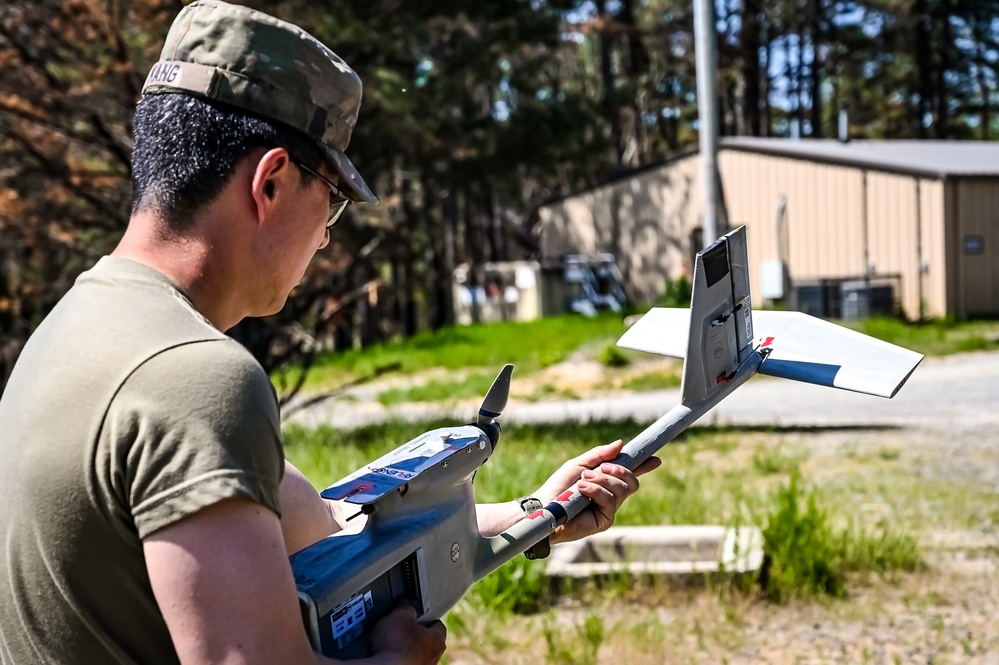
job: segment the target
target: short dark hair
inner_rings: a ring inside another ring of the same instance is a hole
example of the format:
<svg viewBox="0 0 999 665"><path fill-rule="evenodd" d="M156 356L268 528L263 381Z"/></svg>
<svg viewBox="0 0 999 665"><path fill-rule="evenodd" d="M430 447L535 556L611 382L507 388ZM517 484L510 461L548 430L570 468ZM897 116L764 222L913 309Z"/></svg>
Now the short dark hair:
<svg viewBox="0 0 999 665"><path fill-rule="evenodd" d="M284 147L294 160L317 171L324 158L320 148L315 141L297 130L244 112L182 94L144 95L137 104L134 120L134 144L132 156L132 212L154 212L176 230L185 226L196 211L216 198L232 175L237 164L254 148ZM300 183L304 186L316 178L302 170Z"/></svg>

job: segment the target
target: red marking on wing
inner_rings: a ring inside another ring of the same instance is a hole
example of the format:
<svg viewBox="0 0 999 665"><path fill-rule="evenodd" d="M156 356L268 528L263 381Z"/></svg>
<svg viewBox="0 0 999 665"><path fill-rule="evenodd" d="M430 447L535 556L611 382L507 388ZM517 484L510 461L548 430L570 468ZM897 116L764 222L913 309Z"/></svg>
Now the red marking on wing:
<svg viewBox="0 0 999 665"><path fill-rule="evenodd" d="M528 516L528 519L533 520L543 516L544 512L541 508L532 513Z"/></svg>
<svg viewBox="0 0 999 665"><path fill-rule="evenodd" d="M771 336L767 337L761 345L761 348L767 347L771 345L775 340L775 338Z"/></svg>
<svg viewBox="0 0 999 665"><path fill-rule="evenodd" d="M556 501L565 502L569 500L573 496L573 492L571 489L565 491L556 498Z"/></svg>

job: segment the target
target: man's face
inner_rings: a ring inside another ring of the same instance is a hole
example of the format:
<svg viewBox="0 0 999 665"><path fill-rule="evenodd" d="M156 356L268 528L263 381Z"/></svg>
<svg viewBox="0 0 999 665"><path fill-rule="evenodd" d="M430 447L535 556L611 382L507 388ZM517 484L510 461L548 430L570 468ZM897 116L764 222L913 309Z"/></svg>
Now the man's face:
<svg viewBox="0 0 999 665"><path fill-rule="evenodd" d="M302 170L280 148L267 152L257 169L269 170L269 177L261 187L263 197L267 197L266 218L259 228L259 237L257 241L256 264L253 268L257 272L255 301L254 316L268 315L280 311L290 293L301 281L314 254L328 244L329 236L330 188L321 178L312 176L302 185ZM335 184L336 176L323 164L319 172ZM275 166L270 154L280 149L284 156Z"/></svg>

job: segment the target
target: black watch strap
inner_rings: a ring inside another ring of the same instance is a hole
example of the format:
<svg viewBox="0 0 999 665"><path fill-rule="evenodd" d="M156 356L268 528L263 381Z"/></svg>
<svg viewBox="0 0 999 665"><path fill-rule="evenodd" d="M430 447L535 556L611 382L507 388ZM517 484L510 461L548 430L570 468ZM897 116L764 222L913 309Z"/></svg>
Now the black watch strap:
<svg viewBox="0 0 999 665"><path fill-rule="evenodd" d="M528 549L524 552L525 556L528 560L534 560L547 558L551 551L551 547L549 537L545 538ZM542 509L544 506L540 500L532 496L528 496L517 500L526 515L530 515L536 511Z"/></svg>

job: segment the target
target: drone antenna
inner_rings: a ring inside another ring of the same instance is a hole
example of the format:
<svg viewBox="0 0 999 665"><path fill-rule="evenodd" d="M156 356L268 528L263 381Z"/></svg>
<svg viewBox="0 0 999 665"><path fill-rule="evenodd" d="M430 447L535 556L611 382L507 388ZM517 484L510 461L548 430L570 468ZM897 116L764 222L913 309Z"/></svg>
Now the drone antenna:
<svg viewBox="0 0 999 665"><path fill-rule="evenodd" d="M486 394L478 413L477 426L481 428L488 427L494 420L500 416L507 404L514 365L506 363L499 373Z"/></svg>

